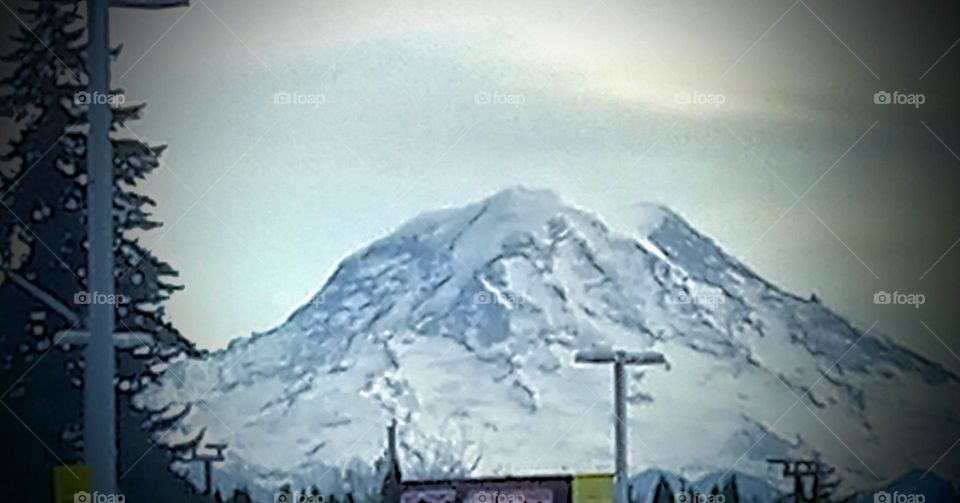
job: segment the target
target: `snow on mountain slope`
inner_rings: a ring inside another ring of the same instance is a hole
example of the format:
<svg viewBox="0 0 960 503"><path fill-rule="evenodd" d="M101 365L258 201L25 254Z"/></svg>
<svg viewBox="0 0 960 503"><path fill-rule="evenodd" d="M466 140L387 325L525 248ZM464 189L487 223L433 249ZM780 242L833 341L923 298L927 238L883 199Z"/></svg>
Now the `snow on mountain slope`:
<svg viewBox="0 0 960 503"><path fill-rule="evenodd" d="M631 233L615 233L593 214L568 206L550 192L511 189L469 206L425 214L344 260L316 296L273 331L238 340L201 360L186 360L170 366L161 381L138 396L138 403L166 418L187 410L175 428L158 440L171 446L203 434L204 442L223 441L231 446L216 483L224 488L242 484L269 493L285 482L341 484L340 471L350 464L355 476L382 454L385 424L395 416L400 425L402 463L407 475L422 473L452 457L477 465L475 474L612 471L610 369L572 364L574 350L596 346L663 351L671 365L631 371L630 396L631 467L668 469L689 476L733 469L767 478L769 456L816 455L835 466L851 488L874 485L914 467L929 466L948 447L943 432L956 431L959 421L950 400L960 386L957 376L872 332L865 333L817 302L792 296L764 281L665 207L641 205L623 219L637 223ZM173 468L198 481L201 467L186 462ZM947 457L938 466L945 471L957 467L957 457Z"/></svg>

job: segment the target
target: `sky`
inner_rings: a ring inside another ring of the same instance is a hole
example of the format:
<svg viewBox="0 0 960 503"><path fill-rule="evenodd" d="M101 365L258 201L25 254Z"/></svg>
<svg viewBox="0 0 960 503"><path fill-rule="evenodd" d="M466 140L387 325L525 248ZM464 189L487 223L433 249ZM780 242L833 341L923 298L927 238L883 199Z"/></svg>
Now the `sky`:
<svg viewBox="0 0 960 503"><path fill-rule="evenodd" d="M467 2L461 0L311 1L194 0L192 7L159 11L113 10L111 38L124 49L113 67L113 83L126 91L128 100L148 102L146 117L127 133L169 146L162 167L142 188L159 202L154 215L166 224L142 241L179 270L184 288L167 305L172 322L200 347L216 349L236 338L275 327L321 286L339 261L423 211L468 203L515 184L550 189L615 225L623 209L640 200L665 204L768 280L799 296L814 295L864 329L879 321L877 330L951 369L960 369L957 300L960 295L960 223L955 193L960 181L960 127L955 118L960 65L958 7L899 2L550 0ZM923 294L923 306L876 305L873 296L880 291ZM875 104L878 90L909 104Z"/></svg>

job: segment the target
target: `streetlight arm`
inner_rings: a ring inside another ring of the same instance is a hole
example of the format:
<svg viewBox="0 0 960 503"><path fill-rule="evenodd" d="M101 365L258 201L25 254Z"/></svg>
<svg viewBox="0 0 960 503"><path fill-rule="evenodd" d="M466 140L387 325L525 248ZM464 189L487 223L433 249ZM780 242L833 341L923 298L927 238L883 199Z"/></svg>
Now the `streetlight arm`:
<svg viewBox="0 0 960 503"><path fill-rule="evenodd" d="M613 363L620 362L626 365L635 365L668 364L664 355L658 352L633 352L619 351L607 348L595 348L578 351L575 355L575 363Z"/></svg>
<svg viewBox="0 0 960 503"><path fill-rule="evenodd" d="M159 9L173 7L184 7L189 6L189 0L109 0L109 6L122 8L126 7L133 8Z"/></svg>
<svg viewBox="0 0 960 503"><path fill-rule="evenodd" d="M617 356L614 350L606 348L597 348L593 349L582 350L575 353L575 363L612 363L617 360Z"/></svg>
<svg viewBox="0 0 960 503"><path fill-rule="evenodd" d="M623 355L623 360L625 364L630 365L668 364L663 354L656 352L640 352L638 353L627 353Z"/></svg>

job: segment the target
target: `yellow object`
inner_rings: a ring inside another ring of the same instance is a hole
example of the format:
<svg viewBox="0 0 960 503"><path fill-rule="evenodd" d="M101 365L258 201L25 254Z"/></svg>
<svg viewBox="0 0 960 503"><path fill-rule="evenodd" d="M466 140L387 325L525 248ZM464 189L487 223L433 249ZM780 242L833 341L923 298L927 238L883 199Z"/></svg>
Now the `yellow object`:
<svg viewBox="0 0 960 503"><path fill-rule="evenodd" d="M88 465L75 464L71 465L62 465L53 469L53 489L54 503L75 503L75 495L82 494L86 494L89 503L89 494L91 490L91 471Z"/></svg>
<svg viewBox="0 0 960 503"><path fill-rule="evenodd" d="M612 474L580 474L573 476L572 484L572 499L573 503L612 503L614 495Z"/></svg>

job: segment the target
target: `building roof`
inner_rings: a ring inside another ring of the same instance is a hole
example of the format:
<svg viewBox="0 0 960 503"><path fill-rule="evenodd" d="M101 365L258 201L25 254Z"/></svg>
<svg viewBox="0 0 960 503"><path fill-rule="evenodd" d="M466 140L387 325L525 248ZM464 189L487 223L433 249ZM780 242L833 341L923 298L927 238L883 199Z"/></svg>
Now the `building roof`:
<svg viewBox="0 0 960 503"><path fill-rule="evenodd" d="M472 477L466 478L437 479L421 480L405 480L401 483L406 487L411 487L433 485L441 485L455 483L459 484L468 483L475 483L479 484L490 483L533 482L570 482L574 477L570 474L552 474L548 475L505 476Z"/></svg>

